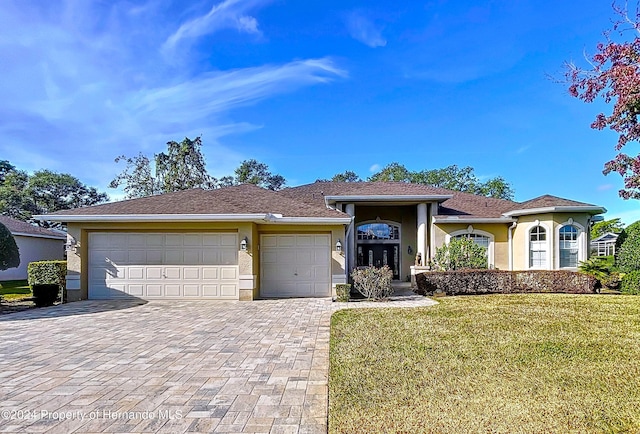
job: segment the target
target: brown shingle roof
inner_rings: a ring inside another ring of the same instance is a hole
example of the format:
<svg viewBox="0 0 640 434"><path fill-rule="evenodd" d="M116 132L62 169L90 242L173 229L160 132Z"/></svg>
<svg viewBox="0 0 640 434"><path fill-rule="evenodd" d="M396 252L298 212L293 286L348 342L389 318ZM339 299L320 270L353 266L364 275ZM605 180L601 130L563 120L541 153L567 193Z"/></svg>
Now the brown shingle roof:
<svg viewBox="0 0 640 434"><path fill-rule="evenodd" d="M448 195L453 197L444 201L439 208L438 216L459 216L485 218L500 218L502 213L512 209L518 203L511 201L486 197L420 184L415 184L400 182L317 182L315 183L286 189L279 192L295 198L309 202L324 203L324 196L351 195L373 196L378 195L400 196L405 195Z"/></svg>
<svg viewBox="0 0 640 434"><path fill-rule="evenodd" d="M249 184L211 190L193 189L175 192L154 196L139 198L56 212L54 215L149 215L174 214L257 214L264 213L281 214L286 217L348 217L342 212L297 201L273 191L268 190Z"/></svg>
<svg viewBox="0 0 640 434"><path fill-rule="evenodd" d="M551 207L570 206L596 206L591 204L571 200L562 198L556 196L548 195L543 195L527 201L517 204L517 207L513 209L530 209Z"/></svg>
<svg viewBox="0 0 640 434"><path fill-rule="evenodd" d="M36 237L53 237L62 239L66 239L66 235L58 232L32 225L28 223L5 216L0 215L0 223L7 227L12 234L24 234Z"/></svg>

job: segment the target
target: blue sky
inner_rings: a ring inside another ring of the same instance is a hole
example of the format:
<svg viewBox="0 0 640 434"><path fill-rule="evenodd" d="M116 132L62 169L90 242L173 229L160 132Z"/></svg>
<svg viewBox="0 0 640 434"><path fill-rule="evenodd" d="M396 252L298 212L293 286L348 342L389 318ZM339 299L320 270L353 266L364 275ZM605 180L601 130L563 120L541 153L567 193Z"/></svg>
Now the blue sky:
<svg viewBox="0 0 640 434"><path fill-rule="evenodd" d="M164 150L166 141L202 135L208 167L213 176L228 175L243 159L256 158L297 186L350 169L365 177L394 160L413 170L440 168L452 164L473 166L480 177L504 176L515 188L516 200L523 201L546 193L606 206L607 218L622 217L627 224L640 219L640 202L618 199L621 177L601 175L603 163L614 156L615 134L588 128L597 113L607 109L602 102L588 105L569 97L565 87L548 77L561 77L564 60L584 64L583 52L592 52L613 17L609 1L560 2L547 0L499 1L274 1L265 0L149 1L50 1L3 0L0 4L0 157L27 171L46 169L68 172L118 198L122 195L106 185L123 168L112 161L119 155L151 154ZM639 147L634 143L627 152L637 154Z"/></svg>

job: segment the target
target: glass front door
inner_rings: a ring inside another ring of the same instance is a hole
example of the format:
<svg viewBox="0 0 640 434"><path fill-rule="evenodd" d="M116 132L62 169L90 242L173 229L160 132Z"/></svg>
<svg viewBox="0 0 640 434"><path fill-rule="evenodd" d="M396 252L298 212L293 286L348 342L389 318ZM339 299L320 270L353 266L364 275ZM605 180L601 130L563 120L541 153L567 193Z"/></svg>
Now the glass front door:
<svg viewBox="0 0 640 434"><path fill-rule="evenodd" d="M381 267L386 265L393 271L393 279L399 279L399 244L360 244L357 248L357 266L370 266Z"/></svg>

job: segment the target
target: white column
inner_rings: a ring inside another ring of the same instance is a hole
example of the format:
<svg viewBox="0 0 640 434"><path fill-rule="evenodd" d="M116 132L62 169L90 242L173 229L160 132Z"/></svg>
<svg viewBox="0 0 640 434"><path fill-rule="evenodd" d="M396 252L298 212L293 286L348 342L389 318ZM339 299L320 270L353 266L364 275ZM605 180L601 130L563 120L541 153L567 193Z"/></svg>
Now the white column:
<svg viewBox="0 0 640 434"><path fill-rule="evenodd" d="M352 269L355 268L356 262L356 256L355 233L355 225L353 217L352 220L347 229L346 242L345 241L346 253L346 265L345 269L348 277L350 274ZM345 211L349 216L354 217L355 213L355 205L352 203L346 205Z"/></svg>
<svg viewBox="0 0 640 434"><path fill-rule="evenodd" d="M422 260L422 265L424 265L428 262L427 253L427 226L428 222L427 215L427 206L424 202L417 205L417 252L420 253Z"/></svg>

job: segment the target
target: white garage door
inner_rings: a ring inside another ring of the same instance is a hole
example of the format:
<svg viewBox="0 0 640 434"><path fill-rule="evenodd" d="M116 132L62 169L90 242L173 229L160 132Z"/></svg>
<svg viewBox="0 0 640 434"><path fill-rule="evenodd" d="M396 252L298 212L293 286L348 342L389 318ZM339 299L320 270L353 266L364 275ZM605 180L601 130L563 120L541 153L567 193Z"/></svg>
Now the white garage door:
<svg viewBox="0 0 640 434"><path fill-rule="evenodd" d="M97 232L89 234L89 299L107 299L131 296L146 299L238 299L238 263L237 254L238 248L237 233L133 233Z"/></svg>
<svg viewBox="0 0 640 434"><path fill-rule="evenodd" d="M330 256L331 248L329 235L300 234L281 234L277 235L261 235L261 273L260 292L262 297L320 297L331 296L331 267Z"/></svg>

